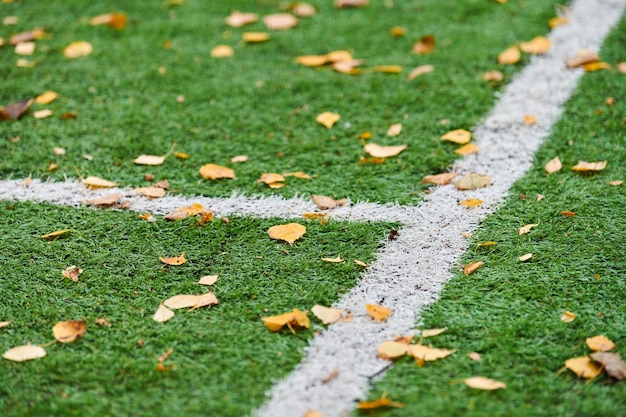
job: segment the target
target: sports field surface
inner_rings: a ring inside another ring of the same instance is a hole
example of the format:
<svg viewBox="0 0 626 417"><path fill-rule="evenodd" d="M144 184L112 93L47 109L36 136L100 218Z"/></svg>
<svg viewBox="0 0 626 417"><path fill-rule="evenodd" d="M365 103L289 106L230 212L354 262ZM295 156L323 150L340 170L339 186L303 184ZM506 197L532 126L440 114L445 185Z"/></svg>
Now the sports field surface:
<svg viewBox="0 0 626 417"><path fill-rule="evenodd" d="M0 2L0 153L0 352L0 408L3 416L80 415L117 416L203 415L276 417L413 416L622 416L626 407L626 325L625 188L626 144L626 25L624 0L447 1L399 0L282 2L277 0L114 2L16 0Z"/></svg>

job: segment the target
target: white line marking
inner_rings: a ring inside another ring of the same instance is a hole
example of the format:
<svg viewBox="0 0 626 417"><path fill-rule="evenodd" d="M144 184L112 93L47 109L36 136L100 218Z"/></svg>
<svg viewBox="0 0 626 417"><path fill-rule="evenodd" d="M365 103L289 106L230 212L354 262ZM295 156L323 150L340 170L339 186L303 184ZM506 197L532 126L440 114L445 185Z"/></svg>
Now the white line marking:
<svg viewBox="0 0 626 417"><path fill-rule="evenodd" d="M275 385L266 404L253 414L262 417L303 416L308 409L317 410L327 417L348 416L356 400L365 398L372 378L389 366L389 362L377 358L376 349L380 342L411 333L421 310L436 299L444 283L452 277L452 270L467 246L460 233L464 230L474 229L506 196L509 189L530 167L535 153L562 114L562 106L571 95L583 71L566 69L564 62L582 48L598 50L612 26L616 24L626 5L625 0L581 0L573 2L569 24L555 29L549 37L553 43L550 53L534 59L510 84L487 119L474 130L480 153L463 159L456 164L456 170L490 175L493 183L487 188L471 192L459 192L452 186L438 187L419 208L423 217L401 229L399 239L389 243L355 288L335 306L354 312L354 321L334 324L311 342L305 358L293 373ZM393 315L383 324L375 322L364 314L365 303L383 304L393 309ZM458 205L458 201L467 198L479 198L491 204L469 210ZM535 115L538 121L534 126L524 125L524 114ZM336 377L325 383L325 378L336 373Z"/></svg>

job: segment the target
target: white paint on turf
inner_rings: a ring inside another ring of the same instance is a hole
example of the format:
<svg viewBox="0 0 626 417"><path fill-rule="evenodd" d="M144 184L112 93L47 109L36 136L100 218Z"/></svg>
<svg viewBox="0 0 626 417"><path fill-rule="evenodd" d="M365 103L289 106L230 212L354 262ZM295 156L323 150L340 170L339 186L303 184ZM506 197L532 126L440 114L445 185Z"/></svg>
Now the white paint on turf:
<svg viewBox="0 0 626 417"><path fill-rule="evenodd" d="M336 306L354 313L354 321L336 323L311 342L305 358L293 373L275 385L266 404L253 414L262 417L303 416L307 410L317 410L327 417L347 416L354 407L356 400L365 398L372 378L379 375L391 363L377 358L376 348L381 342L402 335L412 335L419 312L435 300L444 283L449 279L467 245L461 236L461 231L473 230L506 196L509 189L530 167L535 153L562 114L562 106L571 95L581 75L581 70L568 70L564 62L582 48L598 50L609 31L618 21L626 4L625 0L579 0L573 1L569 24L555 29L549 36L553 44L549 54L535 58L509 85L488 117L474 131L480 154L461 159L454 168L461 173L475 172L490 175L492 182L489 187L471 192L460 192L450 185L438 188L418 207L422 217L409 222L401 229L399 238L389 243L359 282ZM373 322L365 313L365 303L383 304L394 309L391 317L384 323ZM486 206L469 210L457 205L459 201L468 198L479 198L487 202ZM523 122L526 114L536 116L537 124L530 127Z"/></svg>

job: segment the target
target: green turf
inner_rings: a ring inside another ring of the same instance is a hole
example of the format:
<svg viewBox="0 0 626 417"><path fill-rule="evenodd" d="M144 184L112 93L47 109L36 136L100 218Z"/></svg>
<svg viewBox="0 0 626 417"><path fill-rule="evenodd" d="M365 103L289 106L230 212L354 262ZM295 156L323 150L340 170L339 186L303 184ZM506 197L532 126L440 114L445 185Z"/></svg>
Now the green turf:
<svg viewBox="0 0 626 417"><path fill-rule="evenodd" d="M373 399L386 390L395 400L406 403L406 408L385 412L385 416L604 416L623 416L626 409L625 383L609 383L604 375L588 384L569 371L558 374L567 359L591 353L585 344L585 338L601 334L614 341L621 356L626 358L626 260L624 256L626 233L624 186L609 186L608 181L625 179L626 143L624 120L626 113L626 76L613 70L586 75L549 140L536 156L534 166L527 176L516 183L505 206L485 221L472 240L472 248L463 258L462 264L472 261L485 261L484 267L468 277L458 273L446 286L439 300L422 315L423 328L450 327L446 334L426 340L439 348L458 349L451 357L418 368L409 359L400 361L376 387L370 395ZM626 20L615 30L602 51L602 60L614 64L625 60ZM506 390L491 392L473 391L459 381L478 374L508 383ZM595 175L580 175L569 169L579 161L609 160L607 169ZM547 175L542 166L555 156L559 156L565 166L561 172ZM559 320L566 309L578 315L573 323L565 324ZM528 223L540 224L528 234L520 236L517 229ZM482 355L481 362L473 362L465 355L474 350ZM477 248L474 243L496 240L497 246ZM533 258L522 264L516 257L533 252ZM614 97L616 101L611 107L605 104L607 97ZM560 215L567 210L577 213L574 218ZM542 201L536 201L537 194L546 195Z"/></svg>
<svg viewBox="0 0 626 417"><path fill-rule="evenodd" d="M488 111L500 86L481 81L483 72L499 69L505 73L505 84L515 70L529 60L526 56L518 66L498 66L496 56L511 44L547 33L547 20L555 14L556 0L510 1L505 4L483 0L444 2L434 0L385 2L373 0L367 8L336 10L329 1L311 1L319 11L313 18L303 18L296 29L272 33L270 42L247 46L240 41L242 32L265 30L261 21L246 28L228 28L223 19L233 10L256 12L262 15L281 11L279 0L186 1L182 7L168 7L162 2L20 1L18 2L0 5L3 15L16 15L20 20L17 26L0 26L0 35L6 39L14 33L42 26L49 35L36 43L35 68L16 68L13 47L0 47L0 69L4 79L0 103L7 104L54 89L62 98L43 107L54 110L55 116L40 121L28 115L18 122L0 122L1 177L76 177L76 169L85 176L92 174L132 186L141 185L144 172L151 172L170 181L173 189L183 193L228 197L236 189L248 194L278 194L286 196L320 194L369 201L415 203L422 198L419 182L424 175L444 172L454 159L453 144L439 142L439 136L455 128L471 129ZM365 59L365 74L354 76L300 66L293 61L299 55L324 53L338 49L351 49L355 57ZM367 130L373 132L372 142L385 145L410 144L406 152L379 165L358 164L364 153L359 135ZM313 180L290 179L286 188L272 191L255 182L263 172L299 171L315 176ZM164 154L175 141L178 151L192 155L185 161L169 158L164 166L147 168L133 165L132 160L140 154ZM112 11L126 11L130 23L124 31L88 25L89 17ZM237 180L210 182L202 180L197 170L207 162L235 167ZM63 47L76 40L91 41L95 50L90 56L70 61L62 56ZM414 41L427 34L436 36L436 52L422 57L410 52ZM315 122L317 113L335 111L343 117L330 131ZM217 44L229 44L235 49L235 58L213 59L208 52ZM406 76L413 67L425 64L435 65L435 71L408 82ZM403 74L379 74L369 70L375 65L403 65ZM403 123L402 135L390 139L384 134L391 123ZM389 33L393 26L405 26L408 35L397 39ZM251 160L245 164L230 164L231 156L247 154ZM54 146L65 147L68 153L62 158L51 153ZM76 120L60 120L60 114L74 112ZM52 162L60 164L54 173L46 171ZM178 95L185 95L185 103L175 102ZM164 49L164 41L171 41L172 49ZM83 154L93 155L93 162L82 158ZM166 69L165 76L158 73L159 66ZM17 136L21 139L14 143L7 139Z"/></svg>
<svg viewBox="0 0 626 417"><path fill-rule="evenodd" d="M13 320L12 324L0 330L0 351L24 344L45 344L53 339L51 327L59 321L83 319L87 321L87 331L83 339L67 345L55 344L47 348L46 358L22 363L0 360L2 383L0 387L0 408L3 416L79 415L120 416L208 415L239 416L249 413L252 407L260 405L271 382L289 372L300 359L309 338L324 326L312 318L313 328L293 335L287 331L272 333L262 325L262 316L281 314L294 308L308 310L315 304L329 305L351 287L363 269L352 261L356 259L370 263L392 225L379 223L303 222L308 232L291 246L268 238L268 227L286 222L274 219L259 220L231 217L229 225L219 220L198 227L195 220L150 223L137 219L137 214L8 202L0 204L0 232L4 243L0 252L0 320ZM209 290L195 283L206 274L221 274L213 287L220 305L189 311L180 311L167 323L158 323L151 319L160 302L176 294L196 294ZM189 262L180 266L163 266L158 257L176 255L184 251ZM157 358L171 348L175 349L166 364L175 364L171 372L156 371ZM84 269L77 284L62 276L61 271L72 264ZM39 235L71 227L70 236L50 242L39 239ZM324 263L320 257L335 257L339 253L346 262L339 264ZM111 327L96 325L96 318L110 319Z"/></svg>

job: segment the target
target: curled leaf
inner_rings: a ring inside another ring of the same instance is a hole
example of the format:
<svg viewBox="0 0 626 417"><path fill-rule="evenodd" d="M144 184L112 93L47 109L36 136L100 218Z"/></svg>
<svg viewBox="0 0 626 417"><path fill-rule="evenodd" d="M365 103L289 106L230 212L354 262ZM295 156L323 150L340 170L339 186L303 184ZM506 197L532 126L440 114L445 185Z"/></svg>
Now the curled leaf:
<svg viewBox="0 0 626 417"><path fill-rule="evenodd" d="M423 54L428 54L433 52L435 48L435 37L432 35L424 35L419 41L414 44L412 49L414 53L422 55Z"/></svg>
<svg viewBox="0 0 626 417"><path fill-rule="evenodd" d="M159 257L160 260L165 264L174 266L181 265L187 262L187 260L185 257L185 253L183 252L180 256L174 257Z"/></svg>
<svg viewBox="0 0 626 417"><path fill-rule="evenodd" d="M373 143L369 143L364 146L365 152L374 157L381 158L385 158L398 155L405 150L408 146L408 144L399 145L395 146L383 146Z"/></svg>
<svg viewBox="0 0 626 417"><path fill-rule="evenodd" d="M52 331L56 340L62 343L70 343L83 336L86 330L86 322L83 320L71 320L59 322L53 327Z"/></svg>

